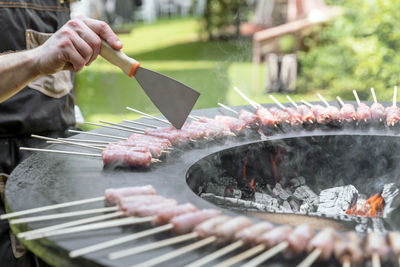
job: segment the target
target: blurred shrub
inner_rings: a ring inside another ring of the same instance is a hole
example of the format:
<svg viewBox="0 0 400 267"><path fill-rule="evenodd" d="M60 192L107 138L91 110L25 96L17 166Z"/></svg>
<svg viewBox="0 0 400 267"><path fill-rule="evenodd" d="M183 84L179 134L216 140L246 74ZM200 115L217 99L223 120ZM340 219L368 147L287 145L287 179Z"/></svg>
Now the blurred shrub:
<svg viewBox="0 0 400 267"><path fill-rule="evenodd" d="M299 52L300 70L297 88L301 91L330 89L325 94L333 96L340 95L346 98L352 98L351 89L357 89L360 96L365 99L369 96L369 88L373 86L378 93L399 83L400 79L400 26L400 1L396 0L327 0L326 3L342 6L346 14L335 20L319 34L305 40L308 52Z"/></svg>
<svg viewBox="0 0 400 267"><path fill-rule="evenodd" d="M241 19L239 14L244 14L246 11L246 0L207 0L206 8L204 13L203 20L203 30L207 35L208 40L217 39L228 39L233 37L237 37L238 33L238 27Z"/></svg>

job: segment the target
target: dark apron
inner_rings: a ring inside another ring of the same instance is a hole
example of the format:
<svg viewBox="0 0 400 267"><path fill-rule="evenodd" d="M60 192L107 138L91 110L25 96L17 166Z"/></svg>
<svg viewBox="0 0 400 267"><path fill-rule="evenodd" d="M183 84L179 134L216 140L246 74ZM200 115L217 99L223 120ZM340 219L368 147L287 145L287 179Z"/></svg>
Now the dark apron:
<svg viewBox="0 0 400 267"><path fill-rule="evenodd" d="M4 213L4 187L7 176L22 160L28 156L29 152L19 151L19 146L34 147L42 147L46 145L44 141L30 138L31 133L55 137L64 137L68 135L67 129L75 125L72 75L66 70L53 75L42 77L32 82L18 93L0 104L0 214ZM69 20L70 9L68 1L50 0L11 1L3 0L0 3L0 53L5 53L33 48L43 43L49 38L49 34L53 33ZM0 266L37 266L38 262L31 253L26 253L26 249L18 241L10 230L7 221L1 220L0 225Z"/></svg>

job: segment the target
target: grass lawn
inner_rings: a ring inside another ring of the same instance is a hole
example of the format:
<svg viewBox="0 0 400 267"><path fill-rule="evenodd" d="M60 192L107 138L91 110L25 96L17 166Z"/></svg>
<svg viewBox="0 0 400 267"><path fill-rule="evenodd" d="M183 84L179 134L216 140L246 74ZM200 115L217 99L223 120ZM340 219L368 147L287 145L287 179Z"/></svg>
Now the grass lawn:
<svg viewBox="0 0 400 267"><path fill-rule="evenodd" d="M249 97L258 102L263 103L272 102L263 88L265 81L265 71L262 66L258 68L252 65L252 45L251 40L241 40L225 42L210 41L206 42L199 40L198 35L199 22L192 18L163 20L151 25L133 24L131 34L119 35L124 45L123 51L128 55L140 61L142 66L160 72L176 79L190 86L201 93L195 109L214 107L220 102L229 105L247 104L231 87L236 86L245 92ZM100 119L119 122L123 119L135 119L137 115L125 109L126 105L151 114L158 114L159 112L146 96L135 80L128 77L118 69L99 57L93 64L77 75L76 84L76 100L81 109L86 121L96 122ZM318 100L314 91L306 95L296 94L290 95L297 101L303 98L309 100ZM287 102L285 95L276 94L275 96L283 102Z"/></svg>

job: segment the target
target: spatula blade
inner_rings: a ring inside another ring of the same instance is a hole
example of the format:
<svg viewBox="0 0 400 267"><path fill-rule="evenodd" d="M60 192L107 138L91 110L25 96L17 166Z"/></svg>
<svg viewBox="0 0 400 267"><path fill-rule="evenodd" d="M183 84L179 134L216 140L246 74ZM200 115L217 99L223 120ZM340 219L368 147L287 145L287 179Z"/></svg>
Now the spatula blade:
<svg viewBox="0 0 400 267"><path fill-rule="evenodd" d="M147 95L165 117L175 128L180 129L183 125L191 111L198 98L200 93L182 83L164 75L141 67L139 67L135 73L135 77Z"/></svg>

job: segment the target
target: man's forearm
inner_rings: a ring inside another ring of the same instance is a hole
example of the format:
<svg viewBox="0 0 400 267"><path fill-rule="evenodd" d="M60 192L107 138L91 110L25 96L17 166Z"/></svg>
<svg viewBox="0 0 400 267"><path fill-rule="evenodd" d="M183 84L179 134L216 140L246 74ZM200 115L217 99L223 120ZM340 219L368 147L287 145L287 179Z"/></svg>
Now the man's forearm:
<svg viewBox="0 0 400 267"><path fill-rule="evenodd" d="M39 71L36 66L35 49L20 52L5 54L0 56L0 102L2 102L9 98L15 94L23 88L30 82L39 76Z"/></svg>

